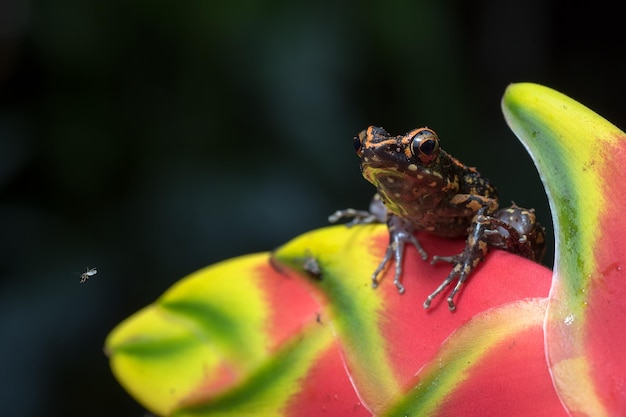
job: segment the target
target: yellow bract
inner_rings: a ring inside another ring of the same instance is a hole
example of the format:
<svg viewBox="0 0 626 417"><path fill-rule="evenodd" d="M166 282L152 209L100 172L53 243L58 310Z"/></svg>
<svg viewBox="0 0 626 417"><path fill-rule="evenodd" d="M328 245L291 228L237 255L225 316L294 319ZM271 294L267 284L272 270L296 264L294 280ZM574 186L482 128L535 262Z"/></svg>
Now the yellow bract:
<svg viewBox="0 0 626 417"><path fill-rule="evenodd" d="M589 275L595 268L593 252L601 231L597 226L604 206L603 179L598 173L606 159L606 154L612 147L606 146L615 142L620 130L603 118L576 101L552 89L533 83L519 83L508 86L503 99L503 110L508 123L532 156L536 163L550 199L551 209L555 216L557 231L564 234L563 239L557 240L557 244L564 246L556 249L555 273L561 275L559 257L563 254L585 260L583 276ZM589 201L593 204L595 210L588 210ZM564 275L571 273L563 270ZM570 246L576 241L576 247Z"/></svg>
<svg viewBox="0 0 626 417"><path fill-rule="evenodd" d="M587 415L597 417L609 417L598 397L595 393L595 388L590 377L580 377L591 375L588 362L583 356L570 359L565 359L555 364L552 368L552 374L554 379L560 390L559 394L563 400L568 406L570 412L578 412L582 415Z"/></svg>
<svg viewBox="0 0 626 417"><path fill-rule="evenodd" d="M493 350L503 343L509 344L511 351L515 349L516 337L530 329L541 328L547 304L547 299L539 298L522 300L479 313L470 321L451 335L442 345L437 355L418 373L419 381L396 405L392 406L389 415L405 415L436 416L441 414L439 408L446 404L446 399L454 397L454 392L468 380L478 380L474 374L476 367L484 366Z"/></svg>
<svg viewBox="0 0 626 417"><path fill-rule="evenodd" d="M216 384L215 390L219 390L219 378L236 381L243 374L259 366L266 356L267 336L264 331L268 308L258 285L256 267L267 264L268 254L260 254L233 259L196 272L180 281L160 298L156 303L145 308L118 325L107 338L105 348L111 359L111 367L117 378L130 393L150 410L162 415L168 414L182 402L191 397L204 385Z"/></svg>
<svg viewBox="0 0 626 417"><path fill-rule="evenodd" d="M578 102L554 90L535 84L523 83L509 86L503 98L503 110L509 125L527 148L537 166L547 191L555 222L556 254L554 274L545 324L546 348L554 382L563 402L577 415L604 416L623 406L623 396L611 396L610 390L623 391L624 370L622 357L613 353L615 335L624 334L620 305L624 300L614 288L624 288L619 276L609 274L624 261L622 230L626 230L621 212L623 205L623 163L620 155L626 145L625 134L609 122Z"/></svg>
<svg viewBox="0 0 626 417"><path fill-rule="evenodd" d="M391 398L397 396L399 387L390 364L387 342L383 337L381 327L385 324L384 302L382 289L373 290L369 279L384 254L380 252L387 244L380 245L381 239L385 242L388 238L386 225L357 226L349 229L343 225L326 228L303 234L278 249L273 256L277 261L297 270L304 271L303 265L307 259L314 259L320 266L322 273L321 277L311 279L321 304L325 304L329 321L335 330L340 341L353 379L360 382L356 384L360 395L375 410L379 409Z"/></svg>

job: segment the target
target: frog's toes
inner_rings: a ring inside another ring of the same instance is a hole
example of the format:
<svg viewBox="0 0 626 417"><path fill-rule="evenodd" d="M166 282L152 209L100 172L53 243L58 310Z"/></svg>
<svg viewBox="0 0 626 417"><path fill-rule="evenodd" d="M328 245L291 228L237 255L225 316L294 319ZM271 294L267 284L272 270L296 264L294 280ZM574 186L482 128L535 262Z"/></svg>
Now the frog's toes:
<svg viewBox="0 0 626 417"><path fill-rule="evenodd" d="M423 308L428 309L429 308L433 300L441 293L451 284L454 279L458 277L458 281L453 289L447 299L448 305L450 311L454 311L456 308L454 301L454 297L455 297L464 281L466 280L467 274L466 267L464 271L461 264L457 264L453 269L448 276L426 299L423 304Z"/></svg>
<svg viewBox="0 0 626 417"><path fill-rule="evenodd" d="M434 255L431 260L430 265L434 265L439 262L444 262L453 264L457 264L461 261L463 253L458 254L450 256L442 256Z"/></svg>
<svg viewBox="0 0 626 417"><path fill-rule="evenodd" d="M423 309L429 309L433 300L437 297L450 282L444 281L445 282L432 293L427 297L423 304ZM457 294L454 290L447 299L448 306L450 311L454 311L456 308L454 301L454 296Z"/></svg>
<svg viewBox="0 0 626 417"><path fill-rule="evenodd" d="M400 279L396 279L395 278L394 283L397 288L399 294L403 294L405 292L405 288L399 280Z"/></svg>
<svg viewBox="0 0 626 417"><path fill-rule="evenodd" d="M418 240L417 240L413 234L410 234L407 238L408 241L416 248L422 259L422 260L426 261L428 259L428 255L427 253L422 247Z"/></svg>
<svg viewBox="0 0 626 417"><path fill-rule="evenodd" d="M372 288L377 288L379 283L378 278L382 271L383 271L394 255L394 248L390 244L386 250L385 254L383 258L373 273L371 277L372 283Z"/></svg>
<svg viewBox="0 0 626 417"><path fill-rule="evenodd" d="M432 297L429 295L425 301L424 300L423 307L425 309L429 309L431 304L434 297Z"/></svg>
<svg viewBox="0 0 626 417"><path fill-rule="evenodd" d="M447 300L450 312L451 311L455 311L456 307L453 298L453 296L449 296Z"/></svg>
<svg viewBox="0 0 626 417"><path fill-rule="evenodd" d="M378 278L378 269L376 269L376 270L372 275L372 288L378 288L378 283L379 285ZM379 266L380 268L380 265Z"/></svg>
<svg viewBox="0 0 626 417"><path fill-rule="evenodd" d="M368 211L360 210L350 209L338 210L332 214L328 218L329 223L336 223L343 219L352 219L350 222L346 223L346 226L350 227L357 224L367 224L381 222L377 215L373 214Z"/></svg>

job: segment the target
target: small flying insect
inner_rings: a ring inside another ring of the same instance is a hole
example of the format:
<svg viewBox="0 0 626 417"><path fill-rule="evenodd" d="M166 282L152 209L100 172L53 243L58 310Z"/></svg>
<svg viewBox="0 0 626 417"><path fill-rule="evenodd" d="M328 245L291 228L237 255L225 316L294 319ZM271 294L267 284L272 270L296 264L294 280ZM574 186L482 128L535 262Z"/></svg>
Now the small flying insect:
<svg viewBox="0 0 626 417"><path fill-rule="evenodd" d="M83 283L91 277L97 274L97 272L96 268L87 268L87 270L83 273L81 275L80 283Z"/></svg>

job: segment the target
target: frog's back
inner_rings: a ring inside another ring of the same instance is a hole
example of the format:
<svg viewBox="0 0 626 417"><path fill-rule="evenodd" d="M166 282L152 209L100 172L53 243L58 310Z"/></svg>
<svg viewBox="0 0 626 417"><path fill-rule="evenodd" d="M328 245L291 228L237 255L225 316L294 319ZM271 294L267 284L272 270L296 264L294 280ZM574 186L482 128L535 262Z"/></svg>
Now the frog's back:
<svg viewBox="0 0 626 417"><path fill-rule="evenodd" d="M483 177L475 167L468 166L464 164L457 159L448 154L443 151L440 152L445 153L446 158L449 162L449 176L455 176L459 178L458 182L459 186L457 194L479 195L484 197L497 199L498 198L496 189L487 178Z"/></svg>

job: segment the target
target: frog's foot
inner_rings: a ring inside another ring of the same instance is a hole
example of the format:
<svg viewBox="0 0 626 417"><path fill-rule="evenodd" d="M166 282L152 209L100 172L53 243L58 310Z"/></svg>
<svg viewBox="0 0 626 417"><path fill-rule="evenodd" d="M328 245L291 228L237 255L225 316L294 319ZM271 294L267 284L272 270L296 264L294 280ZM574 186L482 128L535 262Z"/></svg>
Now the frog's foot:
<svg viewBox="0 0 626 417"><path fill-rule="evenodd" d="M372 275L372 287L376 288L379 282L378 279L379 274L383 271L393 257L395 261L395 267L394 284L397 288L399 293L404 293L405 289L400 280L402 273L402 265L404 258L404 251L406 243L410 243L416 248L423 260L427 259L428 255L414 235L413 230L409 223L396 216L391 215L387 223L390 237L384 257Z"/></svg>
<svg viewBox="0 0 626 417"><path fill-rule="evenodd" d="M377 223L381 221L376 215L365 210L357 210L349 208L350 209L338 210L327 218L330 223L335 223L342 219L347 219L352 218L352 221L346 223L346 226L350 227L357 224L364 224Z"/></svg>
<svg viewBox="0 0 626 417"><path fill-rule="evenodd" d="M463 262L456 262L453 269L445 280L440 285L440 286L427 297L423 304L424 309L429 308L434 298L444 291L448 285L449 285L458 277L457 282L447 299L449 310L453 311L457 308L454 302L454 298L469 275L473 267L463 266ZM433 263L437 261L455 262L453 259L459 257L458 256L441 257L437 256L433 257Z"/></svg>
<svg viewBox="0 0 626 417"><path fill-rule="evenodd" d="M434 255L430 263L431 265L435 265L438 262L443 262L455 264L459 263L463 258L463 253L458 253L460 254L449 256L440 256Z"/></svg>
<svg viewBox="0 0 626 417"><path fill-rule="evenodd" d="M456 255L450 256L433 256L431 264L441 261L451 263L454 265L447 278L425 300L423 306L426 310L429 308L434 298L444 291L456 278L456 284L450 293L447 298L448 306L450 311L457 309L453 299L459 291L462 285L467 279L479 263L487 255L489 244L489 236L487 232L492 226L491 217L478 214L473 221L472 230L468 237L464 251Z"/></svg>
<svg viewBox="0 0 626 417"><path fill-rule="evenodd" d="M347 219L352 218L353 220L346 224L349 227L359 224L383 223L387 221L387 211L379 195L375 194L371 202L370 201L369 211L351 209L339 210L330 215L328 219L330 223L335 223L342 219Z"/></svg>

